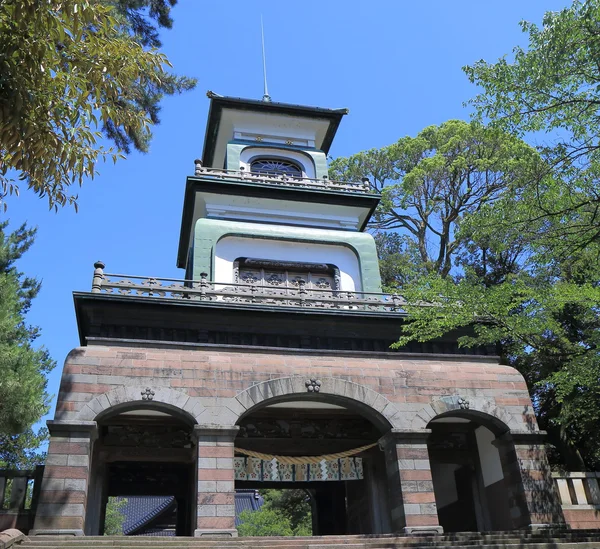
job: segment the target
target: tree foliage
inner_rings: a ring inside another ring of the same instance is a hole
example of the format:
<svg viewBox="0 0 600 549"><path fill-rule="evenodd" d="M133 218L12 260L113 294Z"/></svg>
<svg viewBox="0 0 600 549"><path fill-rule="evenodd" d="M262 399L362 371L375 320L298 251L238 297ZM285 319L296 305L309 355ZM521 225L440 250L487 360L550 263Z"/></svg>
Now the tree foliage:
<svg viewBox="0 0 600 549"><path fill-rule="evenodd" d="M5 0L0 6L0 198L5 203L6 196L18 191L17 180L24 181L33 192L48 199L51 208L77 203L70 187L95 176L98 161L120 158L133 147L142 151L147 151L152 125L158 122L159 102L163 95L177 93L195 86L192 79L175 77L168 72L169 61L153 47L160 43L151 22L143 16L144 10L161 25L170 26L169 8L174 2L150 0L108 2L100 0L50 0L41 4L36 0ZM115 145L110 146L103 142L101 130Z"/></svg>
<svg viewBox="0 0 600 549"><path fill-rule="evenodd" d="M526 175L539 160L536 152L522 141L503 132L474 123L452 120L438 126L430 126L414 137L404 137L394 144L381 150L370 150L347 158L337 159L331 164L331 177L335 179L358 179L366 177L371 180L374 190L382 194L382 201L374 217L373 227L380 230L396 230L409 237L411 250L417 251L421 266L428 271L438 273L444 277L449 275L453 266L453 258L463 244L458 229L463 218L497 199L505 189L522 186Z"/></svg>
<svg viewBox="0 0 600 549"><path fill-rule="evenodd" d="M600 66L597 61L600 54L600 2L596 0L573 1L572 6L556 12L548 12L544 15L542 27L530 22L522 21L522 31L528 34L529 42L527 49L518 47L514 48L512 62L505 57L492 64L482 60L464 68L469 79L483 90L471 101L479 119L488 118L495 127L503 128L517 135L524 135L529 132L539 135L551 133L551 139L546 139L540 150L546 159L547 169L532 176L532 200L535 210L531 212L534 218L553 218L547 237L552 237L554 246L564 248L564 237L568 239L567 246L570 251L583 248L600 237L600 189L598 182L600 171L600 118L598 114L600 103ZM548 186L547 177L550 172L561 183ZM526 221L520 229L528 230Z"/></svg>
<svg viewBox="0 0 600 549"><path fill-rule="evenodd" d="M36 231L23 225L12 233L6 234L7 222L0 223L0 404L0 432L3 436L16 435L25 431L49 409L49 396L46 390L46 375L55 365L45 348L35 348L34 343L39 334L38 328L27 324L25 318L33 300L40 290L40 283L36 279L27 277L18 271L16 263L33 243Z"/></svg>
<svg viewBox="0 0 600 549"><path fill-rule="evenodd" d="M0 433L0 469L12 469L23 470L32 469L37 465L43 465L46 457L46 452L41 450L42 445L47 442L49 438L48 430L44 427L39 429L36 433L31 427L18 434L14 434Z"/></svg>
<svg viewBox="0 0 600 549"><path fill-rule="evenodd" d="M266 489L259 492L265 500L263 505L258 511L243 511L240 515L241 523L238 527L239 536L312 536L312 528L311 509L307 492L301 489L287 490Z"/></svg>
<svg viewBox="0 0 600 549"><path fill-rule="evenodd" d="M123 511L128 502L128 500L124 498L120 498L112 496L108 498L105 510L105 517L103 534L107 536L119 536L123 535L123 528L126 518Z"/></svg>

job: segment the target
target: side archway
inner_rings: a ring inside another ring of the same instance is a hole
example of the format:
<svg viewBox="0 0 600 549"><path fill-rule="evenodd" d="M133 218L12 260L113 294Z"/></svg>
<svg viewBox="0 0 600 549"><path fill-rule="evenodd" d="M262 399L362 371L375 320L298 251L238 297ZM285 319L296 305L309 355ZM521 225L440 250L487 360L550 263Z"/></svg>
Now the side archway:
<svg viewBox="0 0 600 549"><path fill-rule="evenodd" d="M86 535L100 535L104 532L107 507L116 498L125 497L134 505L152 500L162 507L159 515L163 524L178 535L192 536L195 518L194 514L196 495L194 480L196 476L197 449L195 431L196 421L193 415L184 409L190 398L187 394L169 388L125 387L121 386L92 399L79 414L80 420L91 420L97 424L97 437L92 446L89 474L88 504L86 508ZM152 518L123 529L123 535L142 535L152 531Z"/></svg>
<svg viewBox="0 0 600 549"><path fill-rule="evenodd" d="M137 408L142 407L163 410L167 413L174 415L193 425L196 421L193 415L188 412L191 397L183 392L167 388L159 388L153 389L148 393L146 387L127 387L121 386L98 396L85 404L78 414L78 419L88 421L96 421L112 413L125 411L130 408Z"/></svg>
<svg viewBox="0 0 600 549"><path fill-rule="evenodd" d="M431 404L424 406L413 418L406 418L401 427L418 430L427 428L428 423L438 417L448 414L458 417L478 417L483 422L487 423L495 434L499 435L509 430L523 431L525 426L523 420L495 405L492 401L481 398L470 398L466 399L457 395L440 398ZM533 424L533 429L529 425L529 430L538 431L537 424Z"/></svg>
<svg viewBox="0 0 600 549"><path fill-rule="evenodd" d="M521 420L484 399L454 396L440 399L419 414L413 421L413 425L423 426L430 430L427 446L439 523L446 532L508 530L512 529L510 482L514 477L510 469L514 460L499 447L500 441L512 430L522 428Z"/></svg>

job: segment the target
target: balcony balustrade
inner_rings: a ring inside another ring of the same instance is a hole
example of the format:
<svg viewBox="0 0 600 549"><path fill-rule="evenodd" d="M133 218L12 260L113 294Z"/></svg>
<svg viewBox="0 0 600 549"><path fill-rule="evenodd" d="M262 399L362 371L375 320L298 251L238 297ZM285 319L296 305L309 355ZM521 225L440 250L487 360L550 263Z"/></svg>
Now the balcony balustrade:
<svg viewBox="0 0 600 549"><path fill-rule="evenodd" d="M209 168L203 167L201 160L195 160L195 176L210 179L221 180L231 182L244 182L282 187L301 188L309 188L321 190L348 192L366 194L371 194L372 191L369 180L365 178L360 182L346 182L331 180L325 177L320 179L297 177L281 174L253 173L244 169L243 167L238 170L232 170Z"/></svg>
<svg viewBox="0 0 600 549"><path fill-rule="evenodd" d="M105 273L103 262L96 262L91 292L113 295L138 296L204 302L212 302L220 304L255 305L274 307L308 308L317 309L335 309L354 312L401 313L406 302L401 295L368 292L307 288L303 281L299 281L297 287L282 287L253 284L227 283L209 281L207 273L202 273L200 280L188 280L135 276Z"/></svg>

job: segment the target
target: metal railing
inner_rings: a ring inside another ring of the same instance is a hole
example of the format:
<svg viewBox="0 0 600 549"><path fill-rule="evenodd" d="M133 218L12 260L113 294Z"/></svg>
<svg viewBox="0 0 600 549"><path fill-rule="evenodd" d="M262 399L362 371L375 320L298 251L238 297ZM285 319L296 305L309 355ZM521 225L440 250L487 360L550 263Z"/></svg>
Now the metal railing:
<svg viewBox="0 0 600 549"><path fill-rule="evenodd" d="M572 510L577 509L600 509L600 489L599 484L600 472L567 472L563 473L553 473L552 475L556 483L560 495L563 508Z"/></svg>
<svg viewBox="0 0 600 549"><path fill-rule="evenodd" d="M203 167L201 160L195 160L195 176L212 179L232 181L244 181L253 183L280 186L302 188L306 187L324 190L340 191L362 193L371 193L371 188L369 180L365 178L360 182L346 182L331 180L325 177L320 179L298 177L282 174L253 173L246 170L242 167L238 170L232 170L209 168Z"/></svg>
<svg viewBox="0 0 600 549"><path fill-rule="evenodd" d="M268 285L212 282L208 280L206 273L202 273L200 280L189 280L146 277L104 273L105 264L96 261L92 285L92 293L134 296L159 297L177 300L191 300L209 302L302 308L325 309L334 309L363 312L367 311L401 313L406 302L402 296L395 294L309 288L300 280L297 287L284 287Z"/></svg>

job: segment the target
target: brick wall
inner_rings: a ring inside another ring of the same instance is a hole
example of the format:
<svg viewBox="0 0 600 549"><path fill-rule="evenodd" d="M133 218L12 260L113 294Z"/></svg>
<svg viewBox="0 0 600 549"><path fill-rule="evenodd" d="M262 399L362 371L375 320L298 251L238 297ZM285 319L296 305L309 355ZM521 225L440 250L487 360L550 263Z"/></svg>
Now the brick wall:
<svg viewBox="0 0 600 549"><path fill-rule="evenodd" d="M395 529L404 528L410 531L439 528L426 442L428 422L441 413L461 409L468 402L469 412L486 414L501 426L508 426L512 433L531 433L538 430L524 379L516 370L484 357L446 357L404 354L267 350L183 345L145 347L132 345L128 347L95 345L74 349L66 359L59 393L46 474L44 478L36 529L52 528L80 532L84 529L90 441L73 432L77 425L93 424L116 406L148 403L144 396L151 389L153 405L184 414L195 426L198 442L198 494L196 513L196 535L212 534L235 535L233 465L235 425L241 415L256 405L276 396L307 394L306 380L321 379L320 394L335 399L350 400L392 436L391 454L385 456L388 480L394 488L390 508ZM532 487L515 495L515 512L520 513L519 521L545 518L527 498L542 492ZM533 461L527 469L529 482L539 473ZM515 460L514 478L522 480L526 477ZM70 432L59 432L60 426L70 424Z"/></svg>
<svg viewBox="0 0 600 549"><path fill-rule="evenodd" d="M57 404L56 419L77 419L85 405L93 399L118 387L161 387L184 393L201 407L203 403L215 405L214 398L231 399L237 394L259 382L299 375L308 378L331 377L353 382L374 391L393 403L398 411L416 414L424 411L424 423L437 414L427 407L444 398L458 395L501 409L511 423L511 429L530 429L536 422L523 376L511 367L499 365L490 359L457 357L458 358L399 357L389 353L371 357L323 354L315 352L257 352L251 349L236 350L135 348L90 346L73 350L66 359Z"/></svg>

